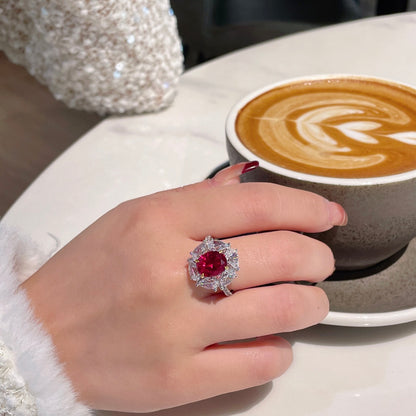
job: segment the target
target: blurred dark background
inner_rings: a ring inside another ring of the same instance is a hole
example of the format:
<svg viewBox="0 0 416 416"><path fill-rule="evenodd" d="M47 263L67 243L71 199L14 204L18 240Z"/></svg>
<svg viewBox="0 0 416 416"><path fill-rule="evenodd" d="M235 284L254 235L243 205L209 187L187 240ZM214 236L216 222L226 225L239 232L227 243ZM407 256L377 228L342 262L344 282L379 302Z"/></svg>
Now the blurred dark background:
<svg viewBox="0 0 416 416"><path fill-rule="evenodd" d="M186 69L236 49L276 37L340 22L378 15L407 11L416 11L416 0L201 0L171 0L172 6L177 16L180 35L183 41ZM24 68L14 65L0 51L0 218L10 206L48 164L80 137L103 119L97 115L81 111L71 110L52 96L47 88L30 76Z"/></svg>
<svg viewBox="0 0 416 416"><path fill-rule="evenodd" d="M183 41L186 67L188 68L231 51L263 41L305 30L321 27L327 25L373 16L414 10L415 0L170 0L178 19L179 31Z"/></svg>

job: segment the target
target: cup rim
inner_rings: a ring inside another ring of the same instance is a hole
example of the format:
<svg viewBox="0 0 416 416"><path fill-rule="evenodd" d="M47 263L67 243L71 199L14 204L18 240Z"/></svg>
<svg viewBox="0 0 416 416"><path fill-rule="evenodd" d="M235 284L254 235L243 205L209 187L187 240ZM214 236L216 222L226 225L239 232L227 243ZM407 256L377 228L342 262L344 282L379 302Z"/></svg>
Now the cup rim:
<svg viewBox="0 0 416 416"><path fill-rule="evenodd" d="M259 162L259 166L269 171L291 178L308 182L335 185L360 186L377 185L391 183L400 182L412 179L416 177L416 169L397 174L374 177L346 178L333 176L333 177L310 174L296 171L281 167L265 160L248 149L239 139L235 131L235 121L239 112L242 108L256 97L265 93L270 90L283 85L288 85L296 82L343 78L367 80L371 80L382 83L388 83L410 89L416 94L416 87L399 81L371 75L362 75L342 73L338 74L316 74L284 79L261 87L241 97L231 108L227 116L225 125L226 135L227 138L238 153L248 160L255 160Z"/></svg>

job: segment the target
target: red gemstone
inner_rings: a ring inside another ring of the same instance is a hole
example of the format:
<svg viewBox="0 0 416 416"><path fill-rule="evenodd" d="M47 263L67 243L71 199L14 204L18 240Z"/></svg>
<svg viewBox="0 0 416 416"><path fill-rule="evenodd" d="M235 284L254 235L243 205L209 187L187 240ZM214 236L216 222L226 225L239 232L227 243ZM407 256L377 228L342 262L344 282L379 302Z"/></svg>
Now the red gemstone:
<svg viewBox="0 0 416 416"><path fill-rule="evenodd" d="M221 253L216 251L210 251L200 256L197 262L197 269L199 273L205 276L209 277L216 276L222 273L225 269L227 265L227 261L225 256Z"/></svg>

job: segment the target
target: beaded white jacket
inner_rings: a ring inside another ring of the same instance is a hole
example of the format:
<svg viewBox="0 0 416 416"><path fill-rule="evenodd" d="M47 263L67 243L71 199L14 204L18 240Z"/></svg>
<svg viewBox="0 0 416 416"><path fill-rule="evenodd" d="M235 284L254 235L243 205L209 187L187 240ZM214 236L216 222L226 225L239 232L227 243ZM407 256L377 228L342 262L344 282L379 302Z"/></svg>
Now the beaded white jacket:
<svg viewBox="0 0 416 416"><path fill-rule="evenodd" d="M172 103L183 66L183 58L175 17L168 0L2 0L0 6L0 47L13 62L25 66L32 75L48 86L57 99L64 101L69 107L101 113L135 113L157 111ZM90 410L79 402L55 355L52 341L33 316L24 293L19 288L19 283L31 275L45 259L28 243L0 224L0 416L83 416L91 414Z"/></svg>
<svg viewBox="0 0 416 416"><path fill-rule="evenodd" d="M170 104L174 97L179 75L183 68L183 54L178 35L176 18L168 0L0 0L0 47L13 62L25 66L31 74L48 87L57 99L64 101L69 107L106 114L111 113L139 113L159 110Z"/></svg>

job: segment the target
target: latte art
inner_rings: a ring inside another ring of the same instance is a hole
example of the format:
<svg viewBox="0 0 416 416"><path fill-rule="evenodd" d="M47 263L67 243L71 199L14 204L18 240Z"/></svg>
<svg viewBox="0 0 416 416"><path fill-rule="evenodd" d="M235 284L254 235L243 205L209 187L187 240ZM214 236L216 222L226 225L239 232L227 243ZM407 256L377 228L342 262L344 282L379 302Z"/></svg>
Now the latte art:
<svg viewBox="0 0 416 416"><path fill-rule="evenodd" d="M334 93L329 97L325 92L294 97L283 100L269 108L259 122L259 132L265 143L272 148L279 149L280 155L287 157L299 163L325 168L331 168L336 164L337 169L353 169L376 165L384 162L389 157L388 150L383 151L382 146L383 141L397 140L416 146L416 131L405 131L401 133L385 133L392 129L398 131L408 126L411 121L408 115L394 107L371 97L349 97L341 93ZM369 144L376 145L369 154L360 156L363 144ZM295 131L289 126L294 123Z"/></svg>
<svg viewBox="0 0 416 416"><path fill-rule="evenodd" d="M254 99L241 110L236 123L236 129L241 141L252 151L268 161L289 169L314 174L339 177L366 177L395 174L416 168L416 96L412 90L391 85L359 80L330 79L288 85L274 89Z"/></svg>

